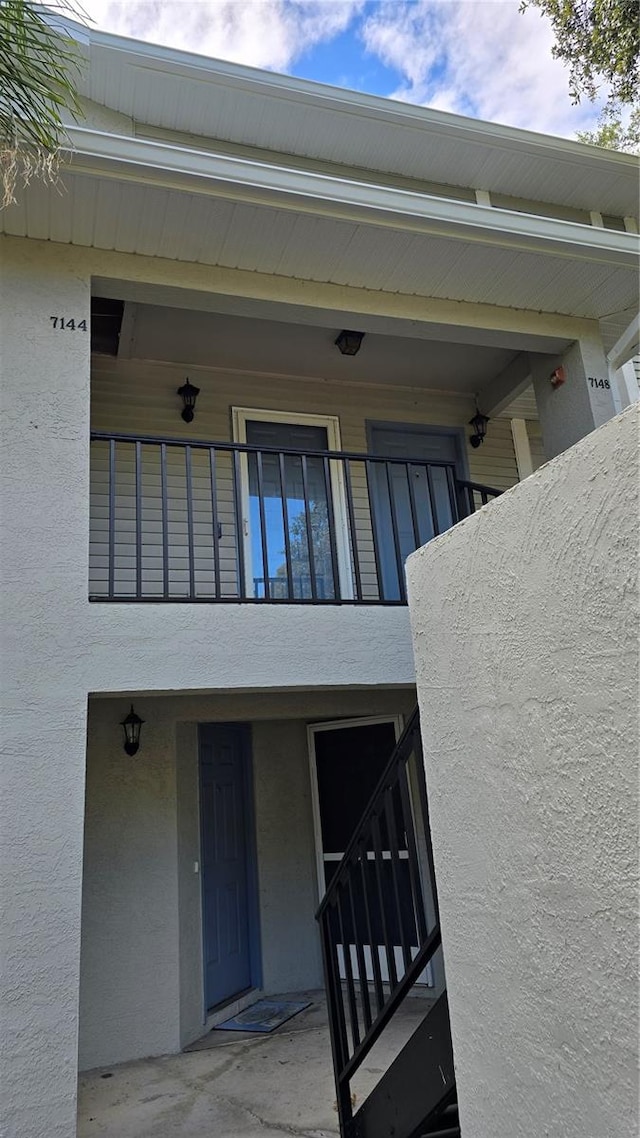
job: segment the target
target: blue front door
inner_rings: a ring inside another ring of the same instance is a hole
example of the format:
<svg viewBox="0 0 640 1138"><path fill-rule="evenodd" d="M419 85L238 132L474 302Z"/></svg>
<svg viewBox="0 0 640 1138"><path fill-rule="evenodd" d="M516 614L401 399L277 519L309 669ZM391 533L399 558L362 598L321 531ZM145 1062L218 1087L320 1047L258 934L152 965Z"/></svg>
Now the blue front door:
<svg viewBox="0 0 640 1138"><path fill-rule="evenodd" d="M245 726L209 724L200 726L201 841L204 950L204 983L206 1008L210 1009L252 986L250 928L251 909L249 863L248 803L249 785L249 731Z"/></svg>
<svg viewBox="0 0 640 1138"><path fill-rule="evenodd" d="M380 563L384 600L399 600L404 592L404 582L398 566L398 554L401 564L417 548L452 526L457 519L457 509L451 479L453 472L460 478L465 477L463 452L460 432L400 425L391 427L370 426L370 449L375 455L402 460L402 463L374 464L373 473L374 523ZM394 537L394 525L398 544L398 551Z"/></svg>

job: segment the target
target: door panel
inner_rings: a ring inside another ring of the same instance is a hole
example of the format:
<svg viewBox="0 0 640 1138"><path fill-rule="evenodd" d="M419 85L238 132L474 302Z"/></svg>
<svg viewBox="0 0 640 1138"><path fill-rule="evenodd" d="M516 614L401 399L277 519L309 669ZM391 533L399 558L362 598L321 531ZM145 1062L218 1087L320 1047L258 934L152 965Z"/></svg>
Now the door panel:
<svg viewBox="0 0 640 1138"><path fill-rule="evenodd" d="M380 456L403 460L403 465L375 463L373 483L374 524L379 550L384 598L388 600L401 599L401 579L393 534L395 521L401 566L415 549L452 526L456 519L455 504L452 500L451 475L445 467L429 466L430 463L446 463L459 477L463 477L463 462L460 438L457 432L450 433L410 427L370 427L370 451Z"/></svg>
<svg viewBox="0 0 640 1138"><path fill-rule="evenodd" d="M251 949L249 920L248 825L248 737L246 729L240 726L202 725L200 732L201 832L205 1003L208 1010L251 986Z"/></svg>
<svg viewBox="0 0 640 1138"><path fill-rule="evenodd" d="M251 543L252 589L254 597L265 597L265 578L268 578L271 598L288 598L286 555L287 537L290 547L293 594L294 599L311 599L311 563L315 571L317 593L320 599L333 599L336 594L328 530L329 508L322 459L309 452L328 450L327 428L311 425L247 420L246 425L246 442L252 445L304 450L308 455L304 472L301 458L293 455L283 456L284 479L278 455L263 454L260 472L256 455L248 454L249 488L249 527ZM306 473L311 541L306 526L304 473ZM262 483L263 519L260 510L260 478Z"/></svg>

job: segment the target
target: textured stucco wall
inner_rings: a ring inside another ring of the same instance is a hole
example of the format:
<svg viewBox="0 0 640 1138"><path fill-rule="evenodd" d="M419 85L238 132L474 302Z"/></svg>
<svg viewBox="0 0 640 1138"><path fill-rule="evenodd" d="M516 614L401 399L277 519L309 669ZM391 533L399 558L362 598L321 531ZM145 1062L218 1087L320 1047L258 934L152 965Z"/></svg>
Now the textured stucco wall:
<svg viewBox="0 0 640 1138"><path fill-rule="evenodd" d="M129 708L106 701L92 701L88 719L86 801L83 886L79 1048L81 1069L125 1059L177 1050L179 1045L179 973L175 724L163 714L150 715L144 706L144 761L134 761L123 752L118 723Z"/></svg>
<svg viewBox="0 0 640 1138"><path fill-rule="evenodd" d="M55 332L49 317L59 312L89 319L89 278L72 272L60 273L52 262L37 267L26 248L0 261L0 526L1 636L0 663L2 771L0 777L0 825L3 915L0 924L0 1132L8 1138L67 1138L75 1132L77 1018L87 685L84 664L90 646L77 633L78 600L85 595L88 567L86 490L88 466L89 392L89 334Z"/></svg>
<svg viewBox="0 0 640 1138"><path fill-rule="evenodd" d="M197 722L245 721L251 724L253 782L261 944L264 991L275 993L321 986L322 972L316 923L317 889L306 723L320 719L410 712L415 700L414 691L370 691L154 697L146 693L134 696L135 708L145 721L140 752L132 760L123 753L119 721L129 708L125 699L91 699L89 710L83 896L80 1007L80 1068L87 1069L138 1057L171 1052L202 1034L203 1020L200 879L193 864L200 861L197 737Z"/></svg>
<svg viewBox="0 0 640 1138"><path fill-rule="evenodd" d="M463 1134L468 1138L603 1138L604 1134L630 1138L638 1133L637 906L638 769L638 449L640 418L636 407L600 428L477 515L415 554L409 561L410 602Z"/></svg>

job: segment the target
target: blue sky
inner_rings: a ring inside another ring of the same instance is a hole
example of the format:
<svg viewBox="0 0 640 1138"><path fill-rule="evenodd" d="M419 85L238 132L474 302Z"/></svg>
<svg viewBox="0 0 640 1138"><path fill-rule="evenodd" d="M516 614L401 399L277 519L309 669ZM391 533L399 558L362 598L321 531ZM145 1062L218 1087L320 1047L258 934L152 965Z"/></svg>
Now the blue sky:
<svg viewBox="0 0 640 1138"><path fill-rule="evenodd" d="M553 34L548 22L535 7L520 14L518 0L83 0L83 8L98 27L123 35L335 85L524 128L571 137L578 130L591 128L597 117L597 109L587 102L575 107L570 100L566 68L552 57Z"/></svg>

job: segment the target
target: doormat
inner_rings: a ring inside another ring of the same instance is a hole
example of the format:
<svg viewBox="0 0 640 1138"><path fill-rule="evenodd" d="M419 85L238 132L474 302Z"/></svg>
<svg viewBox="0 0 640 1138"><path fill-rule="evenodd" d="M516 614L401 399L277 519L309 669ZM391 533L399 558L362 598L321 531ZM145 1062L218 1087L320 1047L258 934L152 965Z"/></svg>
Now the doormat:
<svg viewBox="0 0 640 1138"><path fill-rule="evenodd" d="M248 1008L240 1012L234 1017L217 1025L214 1030L240 1031L249 1032L270 1033L302 1011L311 1006L312 1001L302 1000L290 1000L264 999L257 1002Z"/></svg>

